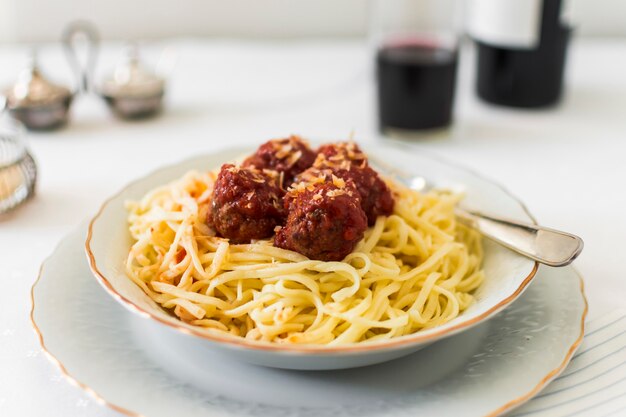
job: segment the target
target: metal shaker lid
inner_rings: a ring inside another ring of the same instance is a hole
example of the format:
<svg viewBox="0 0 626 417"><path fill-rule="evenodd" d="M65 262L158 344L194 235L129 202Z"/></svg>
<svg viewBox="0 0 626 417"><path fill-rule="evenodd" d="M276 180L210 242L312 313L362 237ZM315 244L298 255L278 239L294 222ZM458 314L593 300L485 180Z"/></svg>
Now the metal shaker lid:
<svg viewBox="0 0 626 417"><path fill-rule="evenodd" d="M164 93L165 83L164 79L158 76L144 67L139 58L138 50L136 45L130 45L127 49L125 61L116 68L111 76L105 79L102 84L100 92L105 96L116 98L124 98L147 97L159 96Z"/></svg>
<svg viewBox="0 0 626 417"><path fill-rule="evenodd" d="M5 90L7 105L11 109L53 105L65 102L72 94L68 88L55 84L46 78L40 71L37 64L35 56L33 56L28 66L20 72L16 83L12 86Z"/></svg>

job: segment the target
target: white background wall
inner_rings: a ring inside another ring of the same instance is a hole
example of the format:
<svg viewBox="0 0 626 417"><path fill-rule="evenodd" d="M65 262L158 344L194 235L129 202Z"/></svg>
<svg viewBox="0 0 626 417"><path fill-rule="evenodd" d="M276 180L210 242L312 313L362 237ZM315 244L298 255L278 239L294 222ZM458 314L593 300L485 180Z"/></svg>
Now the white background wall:
<svg viewBox="0 0 626 417"><path fill-rule="evenodd" d="M366 32L369 0L0 0L0 42L28 42L58 39L65 23L76 18L86 18L95 22L104 38L127 39L146 39L175 36L233 36L256 37L359 36ZM626 36L626 0L569 0L572 18L579 28L578 33L583 35L616 36Z"/></svg>

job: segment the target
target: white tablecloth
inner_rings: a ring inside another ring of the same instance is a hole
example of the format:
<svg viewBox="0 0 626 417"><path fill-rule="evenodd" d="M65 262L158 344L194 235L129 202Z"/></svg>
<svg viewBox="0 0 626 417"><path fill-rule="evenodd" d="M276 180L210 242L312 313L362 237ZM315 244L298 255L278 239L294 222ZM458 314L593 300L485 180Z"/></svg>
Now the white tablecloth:
<svg viewBox="0 0 626 417"><path fill-rule="evenodd" d="M112 416L116 413L97 405L85 394L68 384L43 356L29 324L29 290L42 260L52 251L58 240L96 209L102 200L129 181L163 164L235 144L253 143L294 132L317 138L344 139L353 131L360 142L377 141L370 58L364 44L354 41L297 41L281 43L183 40L145 46L145 57L152 63L165 45L179 57L171 77L165 114L156 120L128 123L115 120L96 97L82 97L75 101L72 122L66 129L51 133L29 134L29 145L41 168L37 198L9 215L0 218L0 416ZM576 40L569 56L566 98L558 108L541 111L515 111L486 105L475 99L470 51L463 56L457 99L456 123L449 133L415 143L424 149L461 163L501 182L524 201L542 224L578 233L585 239L585 250L575 264L585 277L591 319L625 304L626 278L622 267L626 249L626 190L626 40ZM4 46L0 48L0 84L11 83L25 59L25 46ZM59 46L49 45L41 51L42 68L58 80L72 80ZM118 55L119 45L108 44L101 55L100 73L111 67Z"/></svg>

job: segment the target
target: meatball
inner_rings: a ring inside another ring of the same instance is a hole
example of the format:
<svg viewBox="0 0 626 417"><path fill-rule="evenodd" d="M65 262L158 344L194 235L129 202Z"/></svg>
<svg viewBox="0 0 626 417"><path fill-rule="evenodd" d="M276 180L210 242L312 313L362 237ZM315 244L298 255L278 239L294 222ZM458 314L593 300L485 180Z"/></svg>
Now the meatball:
<svg viewBox="0 0 626 417"><path fill-rule="evenodd" d="M253 239L267 238L273 235L275 227L283 222L285 215L282 199L284 192L280 186L279 175L276 171L238 167L231 164L225 164L221 168L214 185L211 207L208 216L207 223L216 230L217 234L228 239L234 243L248 243Z"/></svg>
<svg viewBox="0 0 626 417"><path fill-rule="evenodd" d="M296 185L286 196L285 204L289 209L286 224L278 230L273 244L278 247L299 252L311 259L316 259L324 261L340 261L352 251L358 242L362 239L367 228L367 219L360 205L360 197L353 183L336 178L334 181L323 181L312 183L303 182Z"/></svg>
<svg viewBox="0 0 626 417"><path fill-rule="evenodd" d="M352 180L356 185L358 191L361 197L361 205L368 219L368 225L373 225L378 217L382 215L389 215L393 213L394 202L392 194L388 186L368 164L364 166L354 166L350 169L343 169L333 170L336 176L345 180Z"/></svg>
<svg viewBox="0 0 626 417"><path fill-rule="evenodd" d="M242 165L247 167L252 166L258 169L271 169L283 174L283 184L285 188L291 185L296 175L303 171L312 165L317 154L311 149L306 141L297 136L293 135L288 138L270 140L259 147L256 152L245 160Z"/></svg>
<svg viewBox="0 0 626 417"><path fill-rule="evenodd" d="M350 142L346 143L329 144L321 146L313 167L331 171L334 175L347 181L353 181L361 197L361 205L367 217L369 226L374 224L379 215L389 215L393 212L394 202L392 194L389 188L376 172L369 165L365 155L356 144Z"/></svg>
<svg viewBox="0 0 626 417"><path fill-rule="evenodd" d="M344 161L354 165L367 165L367 157L355 142L336 142L338 143L322 144L318 150L318 161L315 162L326 160L330 163L335 163L336 165L340 165L344 163Z"/></svg>

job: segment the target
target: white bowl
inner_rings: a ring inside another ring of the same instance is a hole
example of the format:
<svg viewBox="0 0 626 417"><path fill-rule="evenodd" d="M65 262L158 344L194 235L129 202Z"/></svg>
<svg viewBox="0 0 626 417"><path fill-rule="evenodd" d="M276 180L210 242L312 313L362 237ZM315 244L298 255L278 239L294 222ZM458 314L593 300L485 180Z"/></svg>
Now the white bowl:
<svg viewBox="0 0 626 417"><path fill-rule="evenodd" d="M132 312L156 323L164 342L171 339L173 330L201 339L206 348L225 352L240 360L260 365L282 368L315 370L348 368L369 365L394 359L416 351L433 342L465 330L488 319L520 296L536 273L538 264L486 239L483 243L485 252L484 261L485 281L475 292L476 302L456 318L441 326L391 340L331 347L315 345L287 345L247 340L243 338L212 332L182 322L160 307L126 276L124 266L132 241L128 228L125 201L139 199L150 190L180 177L191 169L208 170L235 159L252 149L232 149L190 159L161 169L130 184L105 202L90 223L85 247L91 270L108 293ZM423 154L408 146L365 146L364 151L405 171L424 177L433 185L466 191L463 206L496 215L524 221L534 221L522 203L500 186L468 170Z"/></svg>

